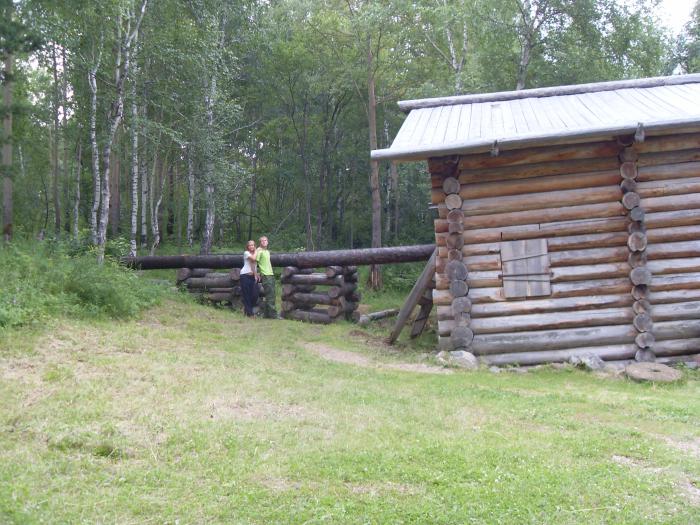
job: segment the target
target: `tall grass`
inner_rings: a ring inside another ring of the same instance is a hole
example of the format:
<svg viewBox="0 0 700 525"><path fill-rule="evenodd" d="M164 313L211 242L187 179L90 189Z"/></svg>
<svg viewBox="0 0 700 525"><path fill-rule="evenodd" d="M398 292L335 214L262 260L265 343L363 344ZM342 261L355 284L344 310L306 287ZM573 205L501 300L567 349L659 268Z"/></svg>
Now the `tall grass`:
<svg viewBox="0 0 700 525"><path fill-rule="evenodd" d="M83 246L69 242L49 241L45 242L20 242L6 245L0 249L0 270L1 274L0 297L0 329L40 322L54 316L63 315L82 317L128 318L133 316L143 309L156 303L162 295L162 288L139 279L134 272L118 265L115 258L109 256L102 265L97 265L95 255Z"/></svg>

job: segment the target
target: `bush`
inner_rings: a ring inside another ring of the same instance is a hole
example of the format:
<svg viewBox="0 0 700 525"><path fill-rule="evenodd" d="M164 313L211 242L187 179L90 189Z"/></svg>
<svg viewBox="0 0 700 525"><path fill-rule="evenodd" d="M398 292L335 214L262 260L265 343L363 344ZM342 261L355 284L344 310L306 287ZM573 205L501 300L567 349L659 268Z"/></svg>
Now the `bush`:
<svg viewBox="0 0 700 525"><path fill-rule="evenodd" d="M98 265L92 250L79 248L72 242L51 241L43 243L15 243L0 249L0 266L3 270L3 285L0 289L0 328L24 325L58 315L69 315L91 317L125 318L134 316L142 309L156 303L163 294L162 287L143 281L132 271L118 265L114 259L107 258L103 265Z"/></svg>

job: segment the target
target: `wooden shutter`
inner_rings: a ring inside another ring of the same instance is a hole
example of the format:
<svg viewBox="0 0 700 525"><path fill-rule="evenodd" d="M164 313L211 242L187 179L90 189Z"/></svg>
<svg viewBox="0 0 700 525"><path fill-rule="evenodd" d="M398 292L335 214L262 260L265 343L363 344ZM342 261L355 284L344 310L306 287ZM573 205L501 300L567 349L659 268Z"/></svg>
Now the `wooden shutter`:
<svg viewBox="0 0 700 525"><path fill-rule="evenodd" d="M502 275L505 298L516 298L540 296L551 296L549 262L546 239L532 239L519 241L501 242Z"/></svg>

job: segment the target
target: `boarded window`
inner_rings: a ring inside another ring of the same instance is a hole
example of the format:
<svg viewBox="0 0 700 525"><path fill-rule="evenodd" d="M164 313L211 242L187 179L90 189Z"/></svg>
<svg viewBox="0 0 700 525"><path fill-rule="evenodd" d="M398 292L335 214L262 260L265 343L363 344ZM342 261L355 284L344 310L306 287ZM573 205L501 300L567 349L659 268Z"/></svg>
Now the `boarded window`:
<svg viewBox="0 0 700 525"><path fill-rule="evenodd" d="M546 239L534 239L528 240L501 242L502 275L505 298L516 298L542 296L547 296L551 295L549 262Z"/></svg>

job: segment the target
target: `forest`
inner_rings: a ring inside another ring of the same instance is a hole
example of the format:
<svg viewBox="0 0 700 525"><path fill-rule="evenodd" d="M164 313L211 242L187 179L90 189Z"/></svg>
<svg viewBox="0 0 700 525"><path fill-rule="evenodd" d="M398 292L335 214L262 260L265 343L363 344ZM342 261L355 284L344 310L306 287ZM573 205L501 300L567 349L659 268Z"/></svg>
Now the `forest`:
<svg viewBox="0 0 700 525"><path fill-rule="evenodd" d="M107 250L133 254L227 251L264 232L276 241L275 248L316 250L432 242L432 213L428 205L428 178L424 165L369 162L369 150L388 146L403 119L397 100L663 75L700 71L700 2L680 35L661 25L655 0L381 0L88 0L2 0L0 47L3 62L2 211L4 239L70 239L95 247L99 259Z"/></svg>

